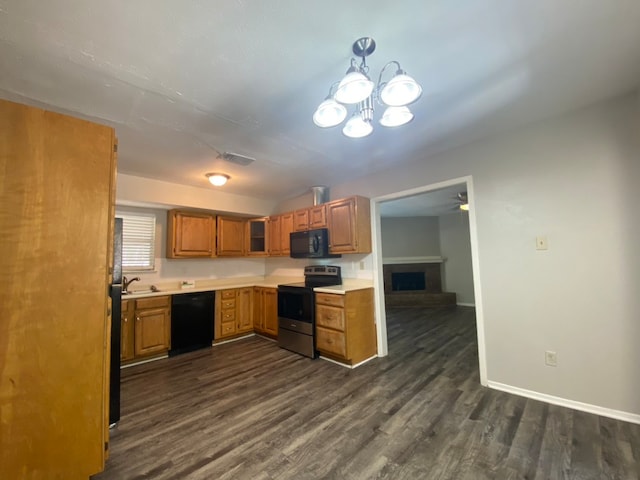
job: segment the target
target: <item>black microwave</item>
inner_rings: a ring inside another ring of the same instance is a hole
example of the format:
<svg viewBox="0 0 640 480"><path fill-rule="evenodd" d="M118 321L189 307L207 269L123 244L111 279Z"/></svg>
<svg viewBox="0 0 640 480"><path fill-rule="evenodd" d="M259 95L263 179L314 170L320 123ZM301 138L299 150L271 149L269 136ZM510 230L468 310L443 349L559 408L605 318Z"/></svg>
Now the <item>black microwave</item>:
<svg viewBox="0 0 640 480"><path fill-rule="evenodd" d="M341 255L329 254L329 231L325 228L310 230L290 233L290 257L295 258L334 258L339 257Z"/></svg>

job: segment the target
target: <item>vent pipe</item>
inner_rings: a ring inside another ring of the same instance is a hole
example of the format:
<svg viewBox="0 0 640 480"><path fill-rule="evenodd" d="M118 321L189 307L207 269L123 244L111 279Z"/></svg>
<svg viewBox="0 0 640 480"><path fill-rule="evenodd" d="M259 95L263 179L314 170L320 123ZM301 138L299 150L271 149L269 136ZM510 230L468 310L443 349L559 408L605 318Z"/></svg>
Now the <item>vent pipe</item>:
<svg viewBox="0 0 640 480"><path fill-rule="evenodd" d="M313 196L313 204L314 206L329 202L329 187L325 186L312 186L311 189Z"/></svg>

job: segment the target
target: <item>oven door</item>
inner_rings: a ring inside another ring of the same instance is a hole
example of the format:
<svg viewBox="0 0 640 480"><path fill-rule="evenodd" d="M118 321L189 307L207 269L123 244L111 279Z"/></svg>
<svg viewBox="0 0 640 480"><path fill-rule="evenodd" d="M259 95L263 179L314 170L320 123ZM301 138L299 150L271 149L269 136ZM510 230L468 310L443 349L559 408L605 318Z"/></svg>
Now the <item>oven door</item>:
<svg viewBox="0 0 640 480"><path fill-rule="evenodd" d="M278 346L311 358L316 358L314 323L315 314L314 301L314 294L311 288L304 287L278 286Z"/></svg>
<svg viewBox="0 0 640 480"><path fill-rule="evenodd" d="M312 288L293 286L281 286L278 286L278 317L300 322L310 323L313 324L315 316L314 307L314 296Z"/></svg>

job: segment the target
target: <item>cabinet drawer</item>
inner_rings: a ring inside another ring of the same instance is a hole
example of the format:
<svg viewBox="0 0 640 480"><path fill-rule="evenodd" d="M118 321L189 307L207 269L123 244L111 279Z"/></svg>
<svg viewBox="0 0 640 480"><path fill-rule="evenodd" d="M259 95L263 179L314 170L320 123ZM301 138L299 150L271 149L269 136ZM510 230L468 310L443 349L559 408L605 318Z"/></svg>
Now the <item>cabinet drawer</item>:
<svg viewBox="0 0 640 480"><path fill-rule="evenodd" d="M318 350L341 356L346 358L346 342L345 333L331 330L318 326L316 328L316 346Z"/></svg>
<svg viewBox="0 0 640 480"><path fill-rule="evenodd" d="M316 323L321 326L343 331L345 330L345 318L344 309L337 307L322 305L316 305Z"/></svg>
<svg viewBox="0 0 640 480"><path fill-rule="evenodd" d="M321 304L334 306L339 307L344 307L345 302L344 301L345 298L344 295L331 294L321 293L315 293L316 304Z"/></svg>
<svg viewBox="0 0 640 480"><path fill-rule="evenodd" d="M236 311L234 310L222 310L221 315L221 321L223 322L227 322L234 321L236 317Z"/></svg>
<svg viewBox="0 0 640 480"><path fill-rule="evenodd" d="M151 297L139 299L135 299L135 309L157 308L170 307L170 296L162 296L160 297Z"/></svg>
<svg viewBox="0 0 640 480"><path fill-rule="evenodd" d="M231 289L233 290L223 290L221 293L221 298L224 299L235 299L236 295L236 293L235 289Z"/></svg>
<svg viewBox="0 0 640 480"><path fill-rule="evenodd" d="M236 326L234 321L230 321L232 322L222 322L221 325L221 332L223 336L224 336L235 333L236 329Z"/></svg>
<svg viewBox="0 0 640 480"><path fill-rule="evenodd" d="M236 301L234 297L233 299L223 299L221 306L222 309L235 309L236 305Z"/></svg>

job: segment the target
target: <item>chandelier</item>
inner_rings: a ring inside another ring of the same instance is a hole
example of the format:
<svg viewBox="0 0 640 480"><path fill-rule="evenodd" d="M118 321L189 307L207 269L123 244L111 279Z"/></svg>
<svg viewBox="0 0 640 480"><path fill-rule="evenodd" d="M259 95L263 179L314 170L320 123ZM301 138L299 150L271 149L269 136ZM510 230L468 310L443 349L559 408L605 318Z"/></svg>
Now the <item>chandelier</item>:
<svg viewBox="0 0 640 480"><path fill-rule="evenodd" d="M342 80L331 85L328 96L317 108L313 116L314 123L319 127L326 128L337 126L347 118L347 109L344 105L356 105L355 111L342 130L343 134L352 138L365 137L373 132L374 101L387 108L378 122L385 127L397 127L410 122L414 117L408 106L419 98L422 92L421 86L401 68L400 64L395 60L387 63L380 72L377 85L368 76L369 68L366 64L366 57L375 51L376 43L371 37L362 37L354 42L352 49L354 55L361 58L360 64L352 57L350 66ZM392 64L397 68L394 76L387 82L382 82L383 73Z"/></svg>

